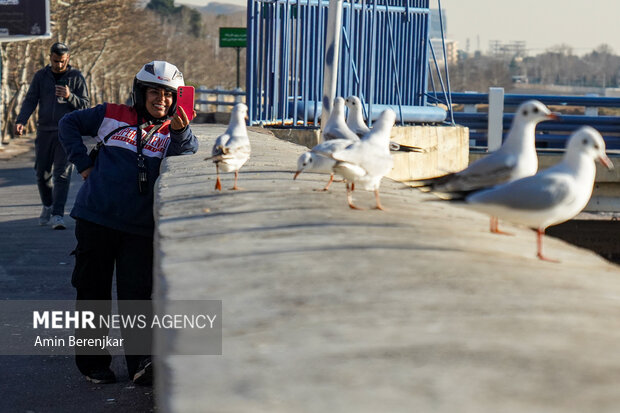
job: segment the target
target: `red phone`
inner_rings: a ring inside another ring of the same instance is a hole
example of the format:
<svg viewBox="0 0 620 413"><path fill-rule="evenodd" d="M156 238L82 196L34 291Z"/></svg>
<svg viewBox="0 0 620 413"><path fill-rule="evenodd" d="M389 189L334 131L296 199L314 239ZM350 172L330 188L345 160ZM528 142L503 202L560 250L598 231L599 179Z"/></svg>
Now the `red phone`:
<svg viewBox="0 0 620 413"><path fill-rule="evenodd" d="M179 86L177 90L177 106L182 107L186 114L189 120L193 120L194 108L194 98L195 90L193 86Z"/></svg>

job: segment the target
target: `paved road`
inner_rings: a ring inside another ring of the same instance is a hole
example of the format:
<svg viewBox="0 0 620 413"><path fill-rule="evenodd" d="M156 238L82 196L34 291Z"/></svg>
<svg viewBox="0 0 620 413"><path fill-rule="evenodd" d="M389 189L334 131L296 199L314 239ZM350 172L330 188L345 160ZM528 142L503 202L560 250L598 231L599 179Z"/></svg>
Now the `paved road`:
<svg viewBox="0 0 620 413"><path fill-rule="evenodd" d="M31 150L10 159L6 154L0 155L0 300L36 300L41 299L70 300L74 299L74 290L70 283L73 259L69 254L74 247L74 220L67 218L68 229L64 231L53 231L50 226L40 227L37 220L40 209L33 168L33 154ZM116 372L119 382L111 385L95 385L83 379L75 367L71 356L0 356L0 412L148 412L154 410L153 391L150 387L137 387L128 381L122 357L114 357L112 369ZM74 174L68 204L69 210L82 180Z"/></svg>

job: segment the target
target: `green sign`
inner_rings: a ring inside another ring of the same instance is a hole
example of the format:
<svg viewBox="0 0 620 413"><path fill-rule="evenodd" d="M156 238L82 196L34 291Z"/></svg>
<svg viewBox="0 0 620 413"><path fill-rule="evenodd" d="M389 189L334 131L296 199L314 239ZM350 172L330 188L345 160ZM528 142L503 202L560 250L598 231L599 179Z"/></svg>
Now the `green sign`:
<svg viewBox="0 0 620 413"><path fill-rule="evenodd" d="M219 41L219 47L223 48L226 47L247 47L247 28L225 28L223 27L219 29L220 38Z"/></svg>

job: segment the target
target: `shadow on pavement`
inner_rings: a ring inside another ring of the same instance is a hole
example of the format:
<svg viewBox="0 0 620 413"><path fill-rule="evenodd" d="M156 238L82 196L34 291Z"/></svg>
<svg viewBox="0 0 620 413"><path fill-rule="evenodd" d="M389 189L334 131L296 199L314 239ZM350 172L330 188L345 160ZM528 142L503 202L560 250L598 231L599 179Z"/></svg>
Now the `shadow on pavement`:
<svg viewBox="0 0 620 413"><path fill-rule="evenodd" d="M25 168L2 169L2 173L0 176L0 188L2 188L17 185L24 185L29 184L24 182L24 176L30 176L33 184L35 181L35 172L33 167L23 167Z"/></svg>
<svg viewBox="0 0 620 413"><path fill-rule="evenodd" d="M40 207L31 162L26 154L13 159L0 162L0 300L73 300L76 294L70 283L74 260L70 253L75 248L74 220L65 215L67 230L52 230L50 226L38 226ZM113 356L112 368L117 375L118 383L106 385L95 385L85 380L78 371L71 356L12 356L0 355L0 395L0 412L128 412L148 412L154 410L154 396L152 387L138 387L128 380L123 356ZM81 182L78 176L73 176L67 207L69 211Z"/></svg>

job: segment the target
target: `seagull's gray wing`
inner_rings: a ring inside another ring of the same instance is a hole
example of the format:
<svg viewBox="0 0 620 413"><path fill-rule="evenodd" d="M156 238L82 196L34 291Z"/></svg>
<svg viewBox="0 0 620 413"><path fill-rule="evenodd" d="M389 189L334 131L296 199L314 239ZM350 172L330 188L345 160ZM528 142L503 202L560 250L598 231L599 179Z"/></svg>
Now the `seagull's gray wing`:
<svg viewBox="0 0 620 413"><path fill-rule="evenodd" d="M513 171L517 163L517 159L514 155L499 153L494 153L473 163L463 171L443 177L438 177L434 184L430 179L432 190L439 191L469 191L494 186L510 180Z"/></svg>
<svg viewBox="0 0 620 413"><path fill-rule="evenodd" d="M470 166L458 174L462 176L466 176L471 180L478 179L485 180L489 178L494 179L496 184L504 181L509 178L510 174L517 164L517 158L515 155L496 152L478 160L470 165Z"/></svg>
<svg viewBox="0 0 620 413"><path fill-rule="evenodd" d="M570 178L564 175L556 174L541 174L521 179L493 188L474 193L466 198L466 202L472 204L491 204L503 206L507 208L521 210L541 210L550 209L564 203L569 205L575 196L571 186Z"/></svg>
<svg viewBox="0 0 620 413"><path fill-rule="evenodd" d="M318 144L311 149L312 152L320 154L324 156L326 153L330 153L330 154L334 152L345 148L352 144L352 141L345 139L333 139L331 140L325 141Z"/></svg>

